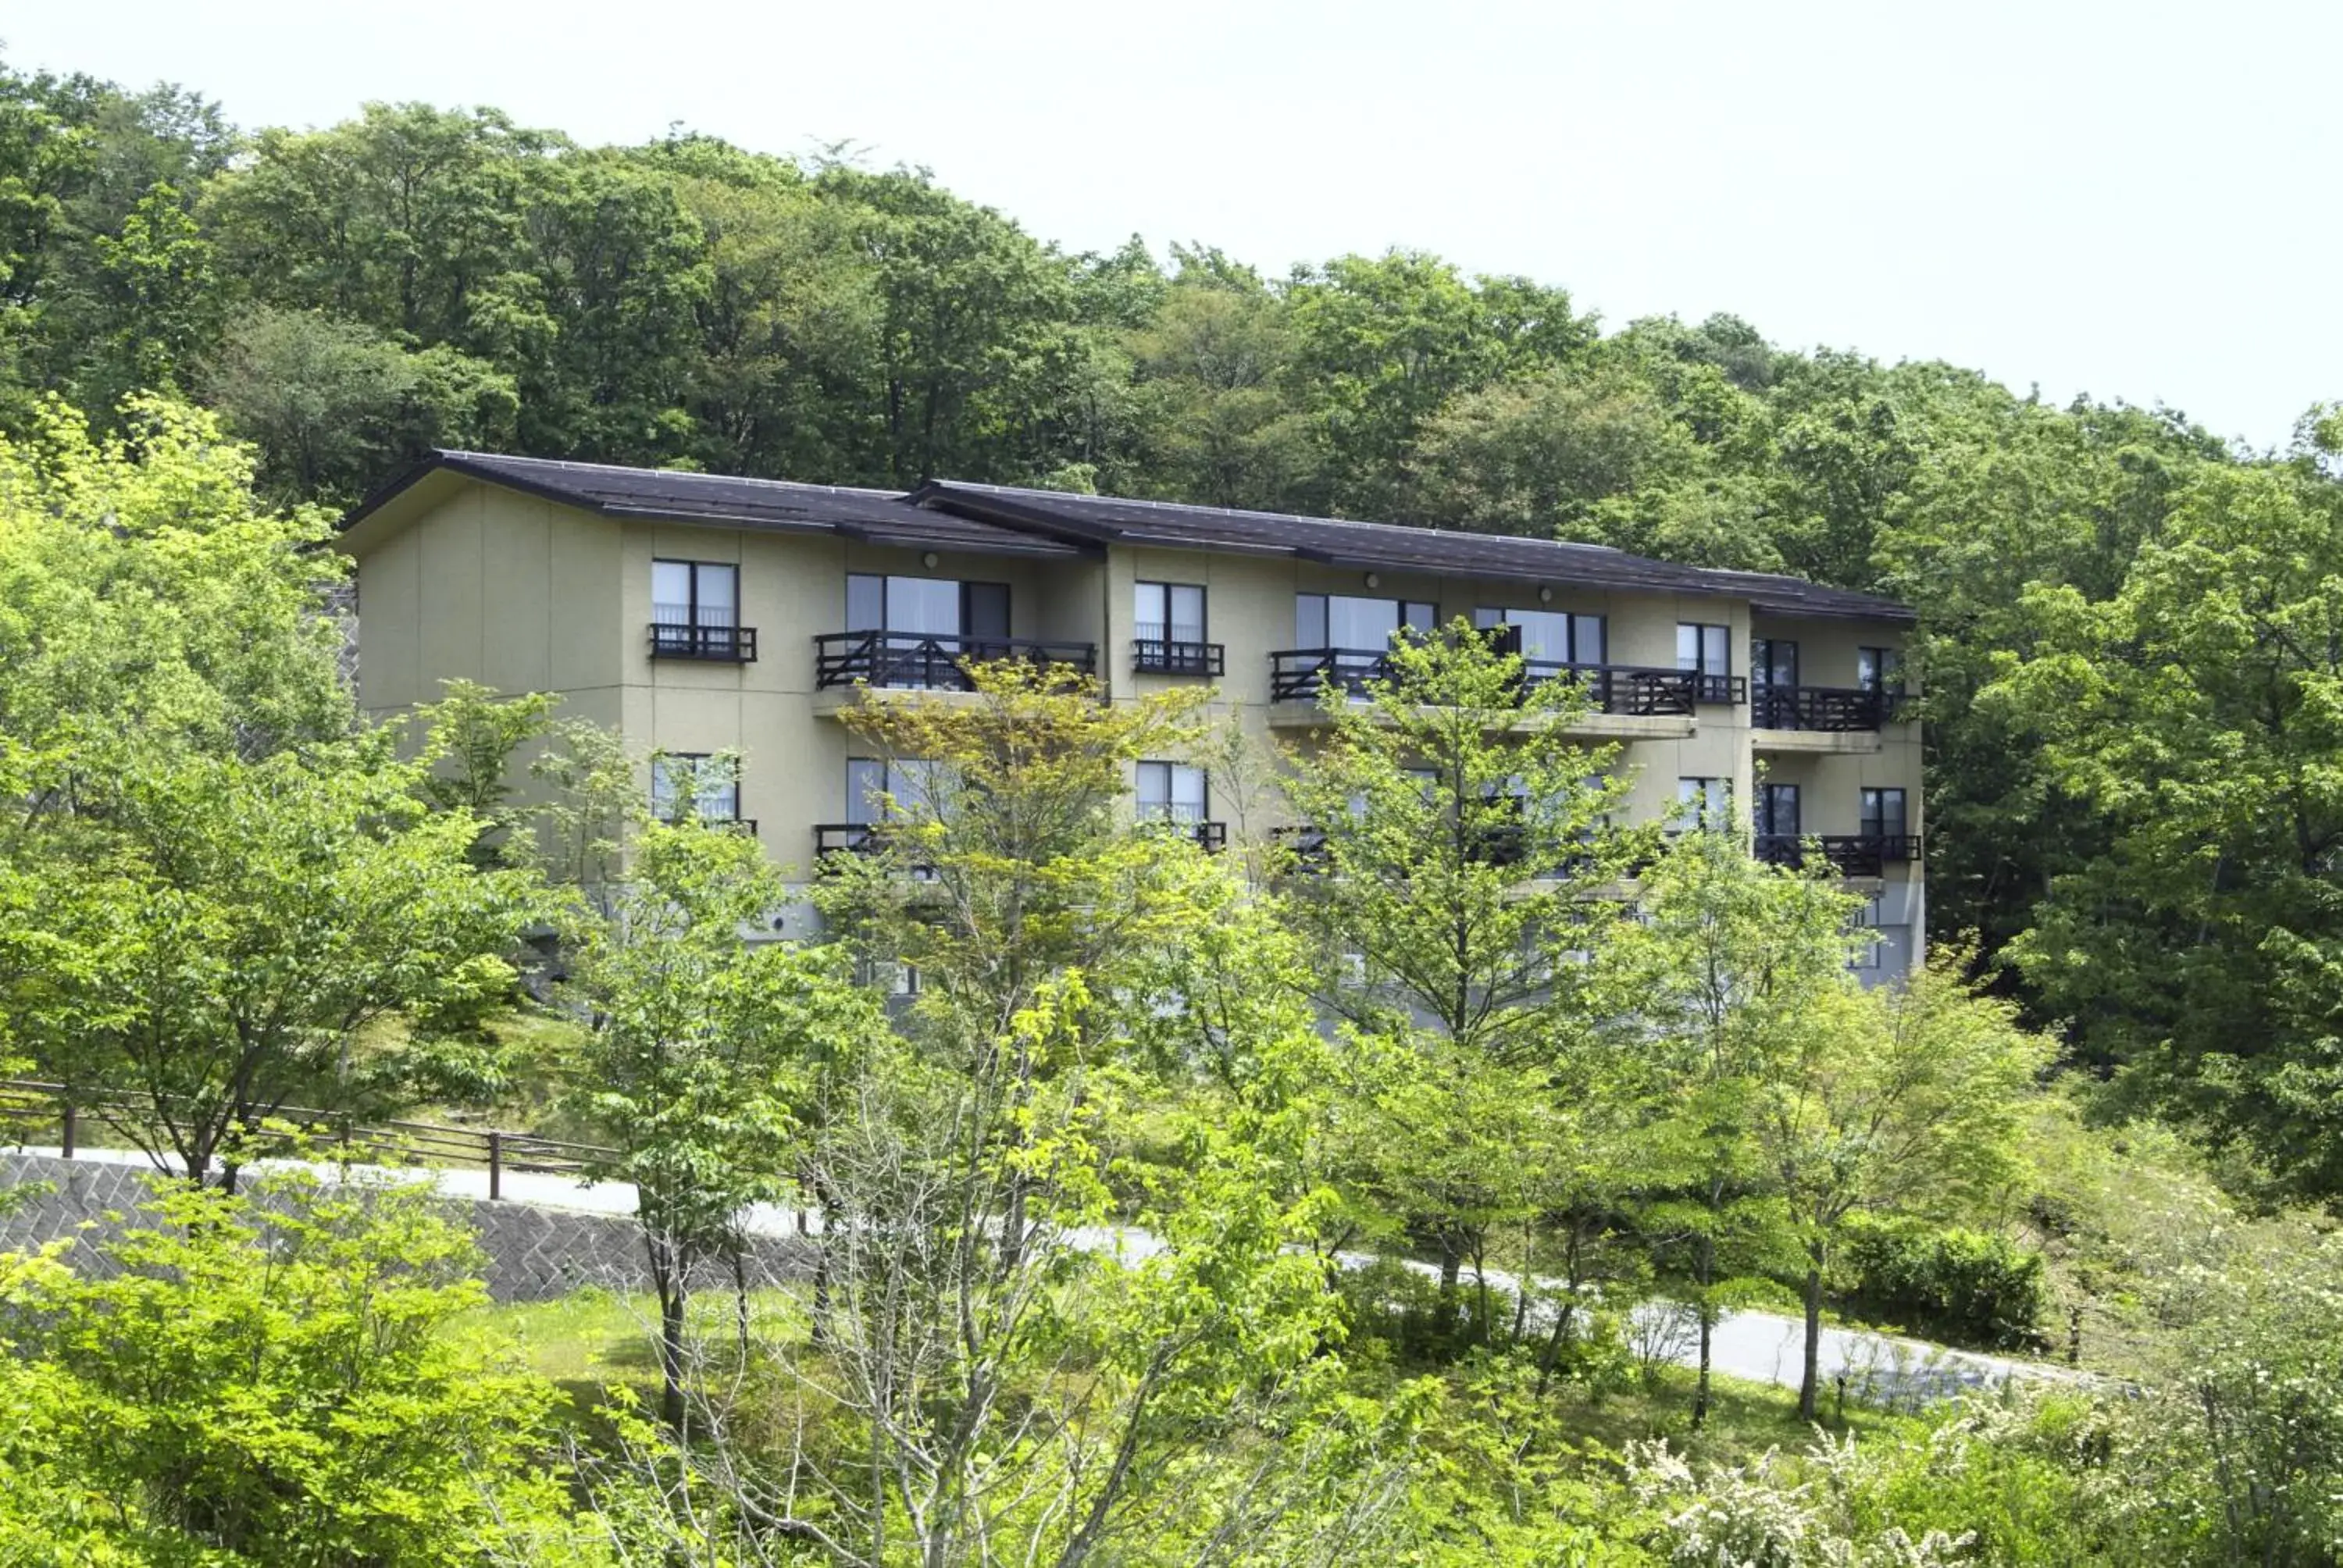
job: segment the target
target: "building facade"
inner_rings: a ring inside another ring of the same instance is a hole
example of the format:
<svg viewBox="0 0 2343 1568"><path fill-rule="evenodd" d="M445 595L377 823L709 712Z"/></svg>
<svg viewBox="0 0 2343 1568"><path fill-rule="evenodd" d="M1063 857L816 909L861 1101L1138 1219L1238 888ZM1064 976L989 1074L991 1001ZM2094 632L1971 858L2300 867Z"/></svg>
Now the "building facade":
<svg viewBox="0 0 2343 1568"><path fill-rule="evenodd" d="M669 758L650 779L655 799L671 807L690 791L703 815L739 818L777 860L800 870L864 840L880 793L916 789L915 765L860 755L838 715L890 689L955 689L962 659L1011 655L1076 665L1117 701L1172 684L1209 683L1219 710L1257 739L1308 741L1324 684L1371 680L1394 632L1470 618L1522 653L1530 677L1583 678L1594 704L1577 727L1588 740L1622 742L1636 819L1746 818L1757 854L1794 859L1814 839L1869 901L1879 975L1901 974L1920 959L1926 914L1920 734L1902 663L1913 613L1896 602L1778 577L1654 562L1600 547L935 481L908 495L444 451L395 478L350 514L340 540L357 563L360 702L382 718L435 700L449 678L561 696L563 714L610 726L637 751ZM1141 810L1191 824L1207 844L1291 828L1268 793L1166 758L1141 765L1133 785ZM728 751L740 758L736 781L700 780L690 759Z"/></svg>

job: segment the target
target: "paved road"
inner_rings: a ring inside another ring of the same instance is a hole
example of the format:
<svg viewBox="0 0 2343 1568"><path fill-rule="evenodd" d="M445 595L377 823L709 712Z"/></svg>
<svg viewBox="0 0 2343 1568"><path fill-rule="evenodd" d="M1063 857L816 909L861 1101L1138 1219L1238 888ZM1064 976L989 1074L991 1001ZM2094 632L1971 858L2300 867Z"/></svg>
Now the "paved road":
<svg viewBox="0 0 2343 1568"><path fill-rule="evenodd" d="M1862 1330L1825 1326L1818 1357L1826 1400L1842 1376L1850 1396L1867 1403L1921 1401L1971 1388L1996 1386L2009 1381L2072 1381L2078 1375L2062 1367L1966 1352ZM1803 1323L1794 1316L1744 1310L1726 1314L1713 1333L1712 1364L1719 1373L1747 1381L1795 1388L1802 1371ZM623 1215L635 1211L633 1187L618 1182L589 1185L562 1175L508 1171L500 1179L504 1200L557 1209ZM372 1180L431 1179L437 1190L449 1197L488 1199L488 1176L485 1169L355 1166L348 1174ZM1696 1364L1696 1346L1687 1329L1670 1331L1667 1310L1655 1304L1637 1309L1639 1332L1665 1345L1666 1357L1684 1365ZM1155 1251L1156 1241L1146 1233L1114 1227L1079 1231L1071 1239L1082 1248L1135 1257ZM819 1223L778 1206L758 1205L749 1214L749 1230L766 1235L789 1235ZM76 1159L144 1166L149 1162L137 1151L84 1148ZM327 1163L270 1161L247 1168L256 1171L299 1166L331 1180L343 1169ZM1514 1277L1491 1271L1492 1287L1511 1293ZM26 1148L23 1152L55 1155L57 1149ZM1412 1267L1433 1272L1430 1264L1410 1263Z"/></svg>

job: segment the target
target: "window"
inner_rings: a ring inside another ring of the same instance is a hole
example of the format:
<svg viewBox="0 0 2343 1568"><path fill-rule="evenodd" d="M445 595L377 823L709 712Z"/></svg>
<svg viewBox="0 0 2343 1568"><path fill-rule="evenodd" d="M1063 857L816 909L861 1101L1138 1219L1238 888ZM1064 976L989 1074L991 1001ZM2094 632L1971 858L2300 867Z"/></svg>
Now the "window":
<svg viewBox="0 0 2343 1568"><path fill-rule="evenodd" d="M1850 934L1858 939L1849 966L1859 971L1876 970L1883 967L1883 950L1887 945L1879 930L1879 900L1875 895L1852 916L1849 925Z"/></svg>
<svg viewBox="0 0 2343 1568"><path fill-rule="evenodd" d="M1680 777L1678 787L1678 807L1675 826L1681 829L1721 829L1731 826L1731 780L1722 778L1700 777Z"/></svg>
<svg viewBox="0 0 2343 1568"><path fill-rule="evenodd" d="M891 998L908 999L917 996L920 990L920 976L916 967L898 960L865 957L856 960L854 968L857 983Z"/></svg>
<svg viewBox="0 0 2343 1568"><path fill-rule="evenodd" d="M1700 623L1679 623L1676 629L1676 668L1711 677L1729 677L1731 672L1729 626Z"/></svg>
<svg viewBox="0 0 2343 1568"><path fill-rule="evenodd" d="M829 673L884 687L965 689L967 679L956 661L964 655L980 658L1004 656L1011 633L1010 588L1007 584L854 573L847 578L846 628L848 648L839 669Z"/></svg>
<svg viewBox="0 0 2343 1568"><path fill-rule="evenodd" d="M739 568L733 564L655 559L652 564L652 653L659 656L746 660L754 657L754 636L739 624Z"/></svg>
<svg viewBox="0 0 2343 1568"><path fill-rule="evenodd" d="M1794 640L1779 638L1753 638L1752 676L1757 686L1779 689L1795 688L1799 685L1799 644Z"/></svg>
<svg viewBox="0 0 2343 1568"><path fill-rule="evenodd" d="M1134 667L1141 671L1214 676L1223 673L1222 650L1207 641L1205 588L1198 585L1142 581L1134 584Z"/></svg>
<svg viewBox="0 0 2343 1568"><path fill-rule="evenodd" d="M1134 634L1139 639L1179 643L1201 643L1206 640L1205 590L1202 586L1141 581L1135 584Z"/></svg>
<svg viewBox="0 0 2343 1568"><path fill-rule="evenodd" d="M1437 628L1438 607L1426 602L1322 594L1296 595L1296 647L1304 649L1339 648L1380 654L1402 629L1424 635Z"/></svg>
<svg viewBox="0 0 2343 1568"><path fill-rule="evenodd" d="M1860 793L1860 833L1866 839L1902 839L1907 836L1906 793L1902 788L1864 788Z"/></svg>
<svg viewBox="0 0 2343 1568"><path fill-rule="evenodd" d="M934 763L922 759L900 759L891 760L851 758L847 760L847 822L854 827L874 825L899 815L932 816L938 809L938 772Z"/></svg>
<svg viewBox="0 0 2343 1568"><path fill-rule="evenodd" d="M1903 689L1903 672L1900 650L1887 648L1864 647L1857 649L1857 686L1863 691L1879 693L1900 693Z"/></svg>
<svg viewBox="0 0 2343 1568"><path fill-rule="evenodd" d="M1598 666L1606 663L1607 639L1604 617L1560 611L1481 608L1475 610L1474 624L1483 629L1502 626L1519 628L1519 654L1531 664L1571 664Z"/></svg>
<svg viewBox="0 0 2343 1568"><path fill-rule="evenodd" d="M652 812L659 821L679 821L688 812L708 821L732 821L739 819L737 768L729 759L719 760L706 754L660 753L652 759Z"/></svg>
<svg viewBox="0 0 2343 1568"><path fill-rule="evenodd" d="M1137 804L1140 819L1192 826L1202 823L1209 816L1209 786L1206 769L1187 764L1150 760L1137 764Z"/></svg>
<svg viewBox="0 0 2343 1568"><path fill-rule="evenodd" d="M1796 784L1767 783L1760 787L1755 831L1761 837L1796 839L1802 834L1799 788Z"/></svg>
<svg viewBox="0 0 2343 1568"><path fill-rule="evenodd" d="M1010 636L1010 589L1007 584L855 573L847 578L847 631L882 631L913 637L1006 640Z"/></svg>

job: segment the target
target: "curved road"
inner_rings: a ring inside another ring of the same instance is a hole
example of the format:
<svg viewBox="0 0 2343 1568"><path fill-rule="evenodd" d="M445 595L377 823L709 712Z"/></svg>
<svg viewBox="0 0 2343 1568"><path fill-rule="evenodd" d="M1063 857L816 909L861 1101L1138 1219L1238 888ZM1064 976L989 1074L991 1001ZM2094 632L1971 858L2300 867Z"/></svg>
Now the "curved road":
<svg viewBox="0 0 2343 1568"><path fill-rule="evenodd" d="M1961 1351L1869 1331L1825 1325L1819 1356L1825 1401L1842 1377L1848 1395L1870 1405L1914 1402L2016 1380L2072 1382L2085 1375L2059 1366ZM1741 1310L1723 1316L1713 1334L1712 1366L1721 1375L1792 1388L1798 1386L1802 1368L1803 1322L1791 1315ZM503 1201L595 1213L632 1215L636 1204L633 1188L626 1183L586 1184L567 1176L505 1171L501 1179ZM488 1171L458 1168L353 1166L347 1171L372 1180L411 1180L427 1175L447 1197L488 1200ZM1696 1364L1696 1345L1688 1332L1667 1332L1667 1308L1651 1302L1636 1310L1639 1333L1665 1342L1667 1358L1687 1366ZM1153 1238L1134 1231L1101 1229L1075 1235L1078 1246L1140 1256L1153 1249ZM767 1235L799 1234L801 1217L793 1211L759 1204L749 1214L748 1229ZM76 1160L148 1166L146 1157L134 1151L78 1149ZM263 1161L246 1169L298 1166L328 1180L342 1177L344 1168L321 1162ZM1491 1271L1490 1284L1510 1293L1514 1277ZM55 1156L57 1148L25 1147L20 1152ZM1432 1265L1410 1263L1429 1273Z"/></svg>

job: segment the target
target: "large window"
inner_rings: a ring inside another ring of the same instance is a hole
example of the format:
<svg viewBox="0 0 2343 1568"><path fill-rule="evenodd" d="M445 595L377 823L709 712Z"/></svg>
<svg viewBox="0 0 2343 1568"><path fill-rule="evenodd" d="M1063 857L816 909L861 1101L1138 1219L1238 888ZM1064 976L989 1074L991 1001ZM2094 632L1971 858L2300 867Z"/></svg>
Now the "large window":
<svg viewBox="0 0 2343 1568"><path fill-rule="evenodd" d="M660 753L652 758L652 812L659 820L674 822L691 813L707 821L732 821L739 819L737 768L729 760L719 761L706 754Z"/></svg>
<svg viewBox="0 0 2343 1568"><path fill-rule="evenodd" d="M1199 585L1141 581L1135 583L1134 635L1141 639L1194 644L1206 641L1206 588Z"/></svg>
<svg viewBox="0 0 2343 1568"><path fill-rule="evenodd" d="M1860 793L1860 832L1864 838L1871 839L1903 839L1908 836L1906 789L1899 788L1864 788Z"/></svg>
<svg viewBox="0 0 2343 1568"><path fill-rule="evenodd" d="M1599 666L1607 662L1607 638L1604 616L1561 611L1481 608L1474 612L1475 625L1485 629L1501 626L1518 628L1519 654L1530 663L1568 664Z"/></svg>
<svg viewBox="0 0 2343 1568"><path fill-rule="evenodd" d="M845 674L875 686L902 688L965 687L960 659L1005 657L1011 631L1010 589L1007 584L855 573L847 578L846 631L852 636L843 654Z"/></svg>
<svg viewBox="0 0 2343 1568"><path fill-rule="evenodd" d="M739 625L739 568L733 564L655 558L652 564L652 653L657 656L746 660L754 657L754 637Z"/></svg>
<svg viewBox="0 0 2343 1568"><path fill-rule="evenodd" d="M1731 826L1731 779L1716 777L1679 777L1675 826L1680 829L1724 829Z"/></svg>
<svg viewBox="0 0 2343 1568"><path fill-rule="evenodd" d="M1137 812L1141 820L1169 822L1185 826L1199 825L1209 817L1209 776L1203 768L1172 761L1148 760L1137 764Z"/></svg>
<svg viewBox="0 0 2343 1568"><path fill-rule="evenodd" d="M1299 594L1296 598L1296 647L1304 649L1332 648L1380 653L1402 629L1427 634L1437 628L1438 607L1427 602L1322 594Z"/></svg>

